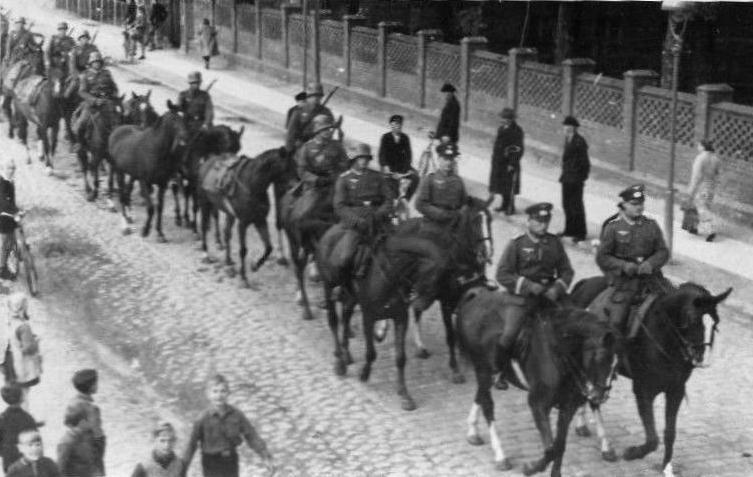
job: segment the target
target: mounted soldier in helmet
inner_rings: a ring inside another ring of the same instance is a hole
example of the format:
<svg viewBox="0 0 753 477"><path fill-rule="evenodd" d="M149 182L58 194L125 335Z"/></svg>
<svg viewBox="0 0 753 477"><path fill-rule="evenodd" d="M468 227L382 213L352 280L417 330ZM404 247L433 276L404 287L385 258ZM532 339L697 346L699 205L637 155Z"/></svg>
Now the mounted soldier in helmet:
<svg viewBox="0 0 753 477"><path fill-rule="evenodd" d="M57 34L51 36L45 52L46 62L49 68L53 63L53 58L60 56L67 63L70 53L76 45L73 39L68 33L69 25L65 22L60 22L57 27Z"/></svg>
<svg viewBox="0 0 753 477"><path fill-rule="evenodd" d="M212 126L214 114L213 104L210 94L206 91L201 89L202 76L199 71L190 72L188 76L189 89L180 92L178 97L177 104L184 114L186 125L191 136L196 135L200 129L206 129Z"/></svg>
<svg viewBox="0 0 753 477"><path fill-rule="evenodd" d="M30 31L26 29L26 21L24 17L19 17L14 23L14 30L10 33L7 46L8 48L5 57L7 64L10 65L24 59L30 59L35 52L39 50L39 47L35 41L33 36Z"/></svg>
<svg viewBox="0 0 753 477"><path fill-rule="evenodd" d="M115 99L118 93L118 89L109 70L104 67L104 61L100 52L95 51L90 54L88 62L89 67L84 73L80 75L80 82L78 94L84 100L74 114L75 119L73 127L73 131L79 138L83 137L84 128L91 117L93 107L97 107Z"/></svg>
<svg viewBox="0 0 753 477"><path fill-rule="evenodd" d="M334 200L334 210L339 222L335 227L345 229L335 248L332 258L332 265L339 270L351 269L355 278L363 278L366 274L371 248L375 238L385 231L392 215L395 196L392 188L384 175L367 167L373 158L370 147L365 144L359 144L355 154L351 158L351 168L339 176L335 185Z"/></svg>
<svg viewBox="0 0 753 477"><path fill-rule="evenodd" d="M306 94L306 102L293 113L287 124L286 150L292 155L302 144L314 137L316 127L313 123L316 117L322 115L328 117L330 121L334 123L334 117L330 109L322 104L323 88L320 83L312 83L309 87Z"/></svg>
<svg viewBox="0 0 753 477"><path fill-rule="evenodd" d="M77 38L77 44L70 50L69 57L69 74L76 77L86 71L88 67L88 62L92 53L98 51L98 49L91 41L91 37L88 31L84 30Z"/></svg>

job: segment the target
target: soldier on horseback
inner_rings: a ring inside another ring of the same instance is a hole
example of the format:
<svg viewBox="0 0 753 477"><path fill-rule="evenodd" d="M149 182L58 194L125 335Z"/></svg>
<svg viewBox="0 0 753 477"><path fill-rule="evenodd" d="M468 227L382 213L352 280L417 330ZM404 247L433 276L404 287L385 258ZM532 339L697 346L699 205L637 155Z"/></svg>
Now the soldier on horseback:
<svg viewBox="0 0 753 477"><path fill-rule="evenodd" d="M500 341L500 354L498 363L504 363L508 361L524 319L534 311L539 296L545 297L550 301L556 303L566 296L570 284L574 275L569 259L559 238L555 235L548 233L548 228L551 218L552 203L540 203L528 207L525 212L529 215L527 232L515 238L508 244L498 265L496 279L509 293L516 296L518 300L510 300L510 304L505 310L505 332ZM498 389L507 389L504 373L505 366L500 366L500 373L495 384Z"/></svg>
<svg viewBox="0 0 753 477"><path fill-rule="evenodd" d="M193 137L198 133L200 129L206 129L211 127L214 115L213 103L210 94L206 91L201 89L202 76L199 71L190 72L188 76L189 89L180 92L178 97L177 104L181 111L183 112L189 134Z"/></svg>
<svg viewBox="0 0 753 477"><path fill-rule="evenodd" d="M69 75L72 77L76 77L80 74L84 73L87 69L89 59L92 53L98 51L98 49L95 45L91 43L91 37L88 31L84 30L77 38L78 44L72 48L69 54Z"/></svg>
<svg viewBox="0 0 753 477"><path fill-rule="evenodd" d="M65 21L58 24L57 29L58 33L50 38L46 51L46 59L48 67L54 64L53 59L57 56L59 56L66 60L68 59L70 53L76 45L72 37L68 35L68 25Z"/></svg>
<svg viewBox="0 0 753 477"><path fill-rule="evenodd" d="M306 94L306 103L304 104L293 113L287 124L287 131L286 148L289 154L293 154L302 145L315 136L315 132L318 128L313 124L316 117L322 115L328 118L332 122L334 122L334 117L330 109L322 104L323 88L320 83L314 83L310 85Z"/></svg>
<svg viewBox="0 0 753 477"><path fill-rule="evenodd" d="M460 208L466 203L467 195L463 181L455 171L455 159L459 154L457 145L453 143L440 144L437 150L439 157L439 169L435 172L429 174L420 182L415 204L416 210L421 213L428 228L440 236L446 236L447 231L456 224L460 216Z"/></svg>
<svg viewBox="0 0 753 477"><path fill-rule="evenodd" d="M112 100L118 95L118 89L109 70L104 67L104 61L100 51L95 51L90 54L88 62L89 67L80 77L79 96L84 100L74 114L75 119L73 127L73 131L79 138L83 137L84 129L86 125L90 120L92 115L92 108L103 105L107 102Z"/></svg>
<svg viewBox="0 0 753 477"><path fill-rule="evenodd" d="M363 278L366 274L371 247L376 237L388 226L393 210L393 205L395 197L392 189L383 174L368 168L369 161L373 159L370 147L365 144L359 144L355 154L351 159L351 169L340 175L335 185L334 202L334 211L340 222L336 227L347 229L339 241L332 265L340 269L352 263L355 278Z"/></svg>
<svg viewBox="0 0 753 477"><path fill-rule="evenodd" d="M10 35L7 46L8 47L5 58L9 65L21 60L29 59L39 48L31 32L26 29L26 21L24 17L20 17L14 22L15 30Z"/></svg>
<svg viewBox="0 0 753 477"><path fill-rule="evenodd" d="M604 292L608 298L605 305L611 323L623 332L629 310L634 303L649 294L664 292L671 289L671 285L662 275L661 268L668 260L669 256L662 232L656 221L643 215L645 198L644 185L638 184L625 189L619 194L622 199L618 215L604 226L600 244L595 261L607 278L609 288Z"/></svg>

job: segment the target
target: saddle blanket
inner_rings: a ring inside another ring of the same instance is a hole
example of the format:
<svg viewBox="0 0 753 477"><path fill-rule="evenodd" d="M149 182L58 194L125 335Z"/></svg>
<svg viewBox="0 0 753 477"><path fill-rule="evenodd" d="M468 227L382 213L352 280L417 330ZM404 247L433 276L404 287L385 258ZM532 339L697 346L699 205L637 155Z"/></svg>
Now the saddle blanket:
<svg viewBox="0 0 753 477"><path fill-rule="evenodd" d="M636 337L648 311L659 295L655 293L650 293L637 304L632 304L628 316L627 323L619 331L628 339L632 339ZM594 313L599 317L603 319L608 319L603 310L609 309L611 303L617 303L620 298L614 295L620 292L612 287L608 287L597 296L587 309Z"/></svg>
<svg viewBox="0 0 753 477"><path fill-rule="evenodd" d="M237 182L235 179L241 165L252 158L240 157L230 154L224 154L211 157L202 165L202 177L201 186L203 190L209 194L233 197L236 191Z"/></svg>
<svg viewBox="0 0 753 477"><path fill-rule="evenodd" d="M14 90L15 95L18 101L25 102L31 106L35 105L40 95L45 78L37 75L19 81Z"/></svg>

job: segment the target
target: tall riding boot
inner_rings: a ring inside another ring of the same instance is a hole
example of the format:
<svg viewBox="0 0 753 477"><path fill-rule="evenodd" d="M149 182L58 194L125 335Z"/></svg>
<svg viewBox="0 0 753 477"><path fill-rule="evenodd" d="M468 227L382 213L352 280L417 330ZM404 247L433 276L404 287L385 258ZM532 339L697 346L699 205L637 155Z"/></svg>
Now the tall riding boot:
<svg viewBox="0 0 753 477"><path fill-rule="evenodd" d="M370 260L368 247L364 245L358 245L355 256L354 265L355 272L354 273L355 278L364 278L368 270Z"/></svg>

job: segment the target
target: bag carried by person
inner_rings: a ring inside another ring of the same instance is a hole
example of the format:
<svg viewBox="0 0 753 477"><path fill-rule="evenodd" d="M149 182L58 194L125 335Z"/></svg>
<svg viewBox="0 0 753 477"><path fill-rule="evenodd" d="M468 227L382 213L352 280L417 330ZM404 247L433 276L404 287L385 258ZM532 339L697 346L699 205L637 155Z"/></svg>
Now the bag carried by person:
<svg viewBox="0 0 753 477"><path fill-rule="evenodd" d="M687 231L692 234L698 234L699 215L698 210L694 205L689 205L683 208L683 216L681 228Z"/></svg>

